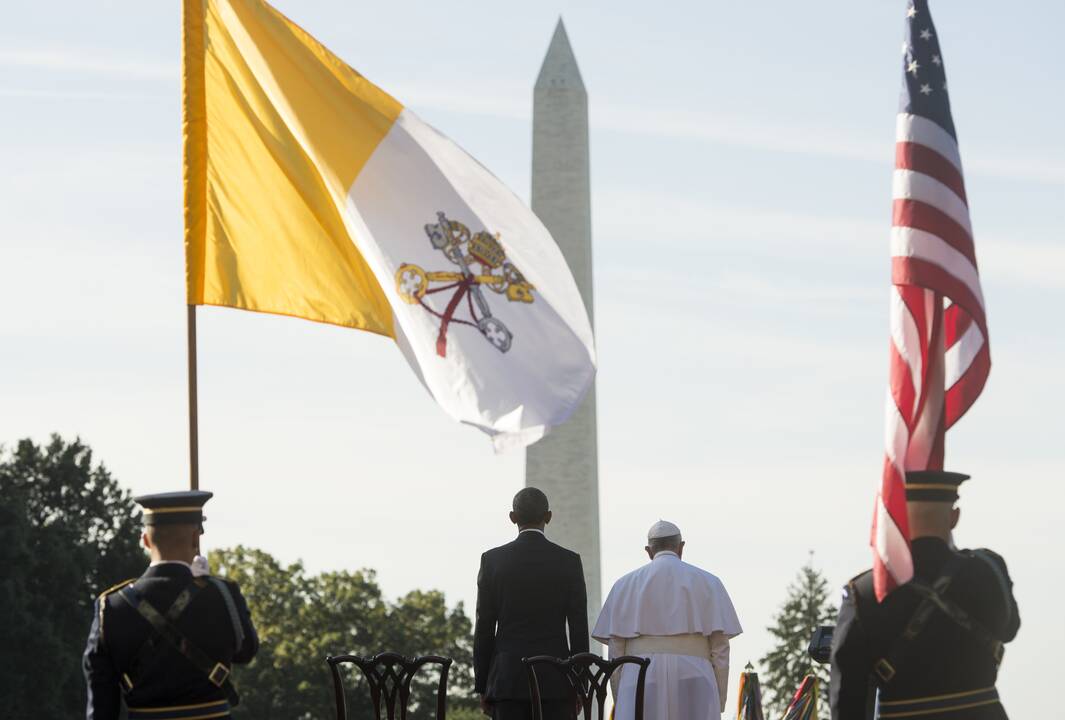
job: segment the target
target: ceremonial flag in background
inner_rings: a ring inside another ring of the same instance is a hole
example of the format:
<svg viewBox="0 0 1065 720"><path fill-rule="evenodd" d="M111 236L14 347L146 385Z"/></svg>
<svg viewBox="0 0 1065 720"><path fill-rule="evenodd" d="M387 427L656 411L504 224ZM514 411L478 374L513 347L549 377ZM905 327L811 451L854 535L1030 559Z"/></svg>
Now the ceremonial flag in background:
<svg viewBox="0 0 1065 720"><path fill-rule="evenodd" d="M880 598L913 576L903 478L906 470L943 469L945 432L966 412L982 391L990 370L987 324L957 140L951 113L943 57L926 0L915 0L907 7L906 34L902 49L904 80L897 123L893 197L890 380L886 412L886 453L881 487L877 497L872 536L876 593Z"/></svg>
<svg viewBox="0 0 1065 720"><path fill-rule="evenodd" d="M764 720L761 692L758 675L753 670L752 666L749 662L739 678L738 695L737 720Z"/></svg>
<svg viewBox="0 0 1065 720"><path fill-rule="evenodd" d="M532 442L569 417L592 382L595 371L592 329L577 287L558 246L532 212L480 164L262 0L184 0L185 199L187 294L189 305L216 305L298 317L392 336L422 382L447 413L492 435L498 447Z"/></svg>
<svg viewBox="0 0 1065 720"><path fill-rule="evenodd" d="M813 675L806 675L795 693L784 714L782 720L819 720L819 680Z"/></svg>

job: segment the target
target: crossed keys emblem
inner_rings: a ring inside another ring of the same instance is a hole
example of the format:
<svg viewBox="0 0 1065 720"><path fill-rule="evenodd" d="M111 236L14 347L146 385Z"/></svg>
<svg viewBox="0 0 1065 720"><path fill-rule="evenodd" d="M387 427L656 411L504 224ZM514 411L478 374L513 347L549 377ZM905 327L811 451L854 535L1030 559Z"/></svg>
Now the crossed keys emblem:
<svg viewBox="0 0 1065 720"><path fill-rule="evenodd" d="M490 344L502 353L506 353L512 345L513 335L500 319L493 316L483 288L506 297L509 302L534 303L533 287L507 258L497 236L483 231L471 234L470 230L460 222L448 219L443 212L437 212L438 223L423 226L433 248L441 252L459 271L427 271L417 265L404 263L397 270L395 276L397 291L406 303L420 305L441 321L436 346L438 356L446 357L447 335L451 323L475 327ZM451 298L442 314L426 303L426 296L452 290ZM457 317L464 300L468 311L463 317Z"/></svg>

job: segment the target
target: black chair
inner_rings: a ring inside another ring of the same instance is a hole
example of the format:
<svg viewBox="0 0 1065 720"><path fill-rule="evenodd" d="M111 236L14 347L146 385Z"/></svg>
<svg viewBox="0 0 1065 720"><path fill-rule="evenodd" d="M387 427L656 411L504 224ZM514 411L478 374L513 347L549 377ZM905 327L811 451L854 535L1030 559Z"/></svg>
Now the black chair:
<svg viewBox="0 0 1065 720"><path fill-rule="evenodd" d="M386 652L367 658L350 655L330 656L326 658L331 670L334 684L337 720L347 720L347 710L343 679L340 666L345 663L357 666L368 681L375 720L381 720L382 698L388 720L397 720L397 703L398 707L398 720L406 720L412 680L419 669L428 664L440 665L436 715L437 720L446 720L447 678L453 659L437 656L405 657L397 653Z"/></svg>
<svg viewBox="0 0 1065 720"><path fill-rule="evenodd" d="M585 720L591 720L593 699L598 702L598 720L604 720L607 690L611 676L621 666L627 664L639 665L639 669L635 697L635 720L643 720L646 673L651 659L634 656L623 656L610 661L592 653L581 653L565 659L548 656L533 656L522 660L528 674L533 720L543 720L539 683L536 672L536 666L549 666L564 676L574 692L576 700L583 712Z"/></svg>

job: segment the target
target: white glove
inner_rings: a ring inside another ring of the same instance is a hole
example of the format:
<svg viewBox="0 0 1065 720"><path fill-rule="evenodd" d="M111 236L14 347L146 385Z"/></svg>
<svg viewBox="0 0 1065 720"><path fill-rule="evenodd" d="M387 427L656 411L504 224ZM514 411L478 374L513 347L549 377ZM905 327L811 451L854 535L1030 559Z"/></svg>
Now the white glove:
<svg viewBox="0 0 1065 720"><path fill-rule="evenodd" d="M192 573L194 577L202 577L210 574L207 560L204 556L196 555L191 564Z"/></svg>

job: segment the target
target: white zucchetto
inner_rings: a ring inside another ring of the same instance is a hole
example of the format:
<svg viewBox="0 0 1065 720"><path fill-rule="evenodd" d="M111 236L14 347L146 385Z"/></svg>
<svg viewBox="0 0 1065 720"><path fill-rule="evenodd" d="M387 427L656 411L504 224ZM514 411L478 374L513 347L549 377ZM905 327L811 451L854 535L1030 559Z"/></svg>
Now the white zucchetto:
<svg viewBox="0 0 1065 720"><path fill-rule="evenodd" d="M648 532L648 541L668 537L681 536L681 530L674 524L665 520L660 520L652 526Z"/></svg>

